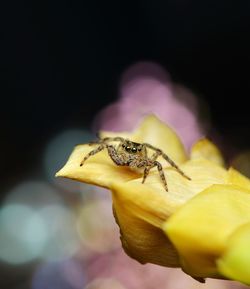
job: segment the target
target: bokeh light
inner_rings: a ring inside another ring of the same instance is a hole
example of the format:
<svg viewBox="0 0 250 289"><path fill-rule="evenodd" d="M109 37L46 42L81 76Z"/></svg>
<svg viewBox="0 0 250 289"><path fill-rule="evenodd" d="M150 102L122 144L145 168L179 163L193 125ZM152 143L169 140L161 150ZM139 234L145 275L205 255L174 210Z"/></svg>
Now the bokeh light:
<svg viewBox="0 0 250 289"><path fill-rule="evenodd" d="M205 284L197 282L197 281L188 275L184 274L181 269L167 268L151 264L147 264L143 265L125 255L125 253L121 250L116 250L111 253L102 254L93 259L86 267L87 272L86 272L90 279L90 285L95 284L96 280L99 287L93 287L96 288L102 288L101 281L110 280L118 281L118 284L120 284L126 288L133 289L140 289L144 288L151 289L157 288L168 289L181 289L185 288L196 289L245 289L249 288L236 282L212 279L207 279Z"/></svg>
<svg viewBox="0 0 250 289"><path fill-rule="evenodd" d="M74 254L79 247L79 239L76 230L76 221L73 212L64 203L63 199L56 190L46 183L41 181L26 181L18 185L11 190L5 199L3 205L1 212L1 226L2 238L0 238L1 246L1 254L0 258L5 261L11 263L21 263L29 261L35 258L42 258L52 260L58 260L66 258Z"/></svg>
<svg viewBox="0 0 250 289"><path fill-rule="evenodd" d="M62 204L63 200L56 190L47 183L43 181L37 180L27 180L22 182L10 190L6 197L4 201L5 204L10 204L15 203L22 204L33 207L40 208L49 204Z"/></svg>
<svg viewBox="0 0 250 289"><path fill-rule="evenodd" d="M120 86L120 98L115 102L109 105L100 112L94 123L94 128L113 131L128 131L133 130L146 115L150 114L154 114L160 119L174 129L180 137L188 151L194 142L204 136L208 127L208 118L201 119L199 112L200 109L197 97L188 89L172 82L163 67L155 63L149 62L139 62L129 68L124 72Z"/></svg>
<svg viewBox="0 0 250 289"><path fill-rule="evenodd" d="M119 281L114 278L96 278L85 286L84 289L125 289L128 287L126 287L119 282Z"/></svg>
<svg viewBox="0 0 250 289"><path fill-rule="evenodd" d="M82 289L86 281L84 270L84 268L78 260L74 259L67 259L62 262L49 262L41 264L37 269L33 277L32 284L32 289Z"/></svg>
<svg viewBox="0 0 250 289"><path fill-rule="evenodd" d="M120 248L119 235L119 231L115 223L114 218L112 214L112 205L110 199L98 198L92 198L83 204L78 216L77 225L77 229L79 234L81 238L82 243L87 251L90 253L98 253L110 251L116 248Z"/></svg>
<svg viewBox="0 0 250 289"><path fill-rule="evenodd" d="M79 184L73 181L60 178L55 178L55 173L64 165L68 158L72 150L77 144L86 143L93 140L93 136L86 130L73 128L75 129L68 129L58 133L50 140L45 149L44 156L43 160L45 173L48 180L56 184L62 189L72 193L73 192L79 192Z"/></svg>
<svg viewBox="0 0 250 289"><path fill-rule="evenodd" d="M0 230L1 234L0 241L0 259L9 263L14 264L18 264L27 262L39 257L47 240L48 236L46 228L44 221L38 213L34 210L28 207L23 205L14 204L10 204L3 207L0 212Z"/></svg>
<svg viewBox="0 0 250 289"><path fill-rule="evenodd" d="M79 239L76 232L76 227L75 218L72 212L67 208L63 206L55 205L51 205L40 209L39 214L45 223L48 234L48 239L45 245L42 253L42 257L49 260L58 260L66 258L73 255L77 251L79 247Z"/></svg>

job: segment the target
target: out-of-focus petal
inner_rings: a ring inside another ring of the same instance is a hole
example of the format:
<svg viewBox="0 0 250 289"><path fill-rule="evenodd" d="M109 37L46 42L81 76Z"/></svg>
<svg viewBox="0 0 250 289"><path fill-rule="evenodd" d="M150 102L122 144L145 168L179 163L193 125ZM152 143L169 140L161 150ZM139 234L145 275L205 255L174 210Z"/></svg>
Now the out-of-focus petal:
<svg viewBox="0 0 250 289"><path fill-rule="evenodd" d="M134 208L128 208L127 204L124 206L120 199L116 195L116 191L113 194L113 202L114 214L116 221L120 228L121 239L122 245L125 251L129 256L143 264L147 263L151 263L169 267L176 267L180 266L179 261L178 254L173 246L161 229L157 226L150 224L151 222L147 222L138 216L140 212L141 208L135 207L135 214L131 214L131 210ZM145 217L144 211L141 214ZM150 219L150 213L147 218ZM155 216L156 220L159 217Z"/></svg>
<svg viewBox="0 0 250 289"><path fill-rule="evenodd" d="M236 185L241 187L250 191L250 180L239 172L233 168L231 166L228 171L227 183L230 184Z"/></svg>
<svg viewBox="0 0 250 289"><path fill-rule="evenodd" d="M104 131L100 133L101 137L110 137L119 136L130 139L135 142L142 143L148 143L152 145L161 149L178 164L182 163L187 160L187 158L184 147L179 138L173 130L168 126L153 115L147 115L143 120L137 129L131 133L125 132L104 132Z"/></svg>
<svg viewBox="0 0 250 289"><path fill-rule="evenodd" d="M153 115L148 115L150 116L145 117L139 128L134 135L134 141L148 143L161 149L168 155L177 163L181 163L187 160L187 158L184 147L179 138L173 130L168 126Z"/></svg>
<svg viewBox="0 0 250 289"><path fill-rule="evenodd" d="M230 236L238 227L250 221L250 193L237 186L229 185L213 185L202 192L189 201L174 214L169 219L164 225L163 228L167 235L173 243L182 257L182 266L184 270L192 276L207 277L218 277L221 275L217 268L216 261L224 252L227 247L227 243Z"/></svg>
<svg viewBox="0 0 250 289"><path fill-rule="evenodd" d="M224 160L220 151L219 150L212 142L205 138L203 138L195 143L192 148L191 151L191 159L205 158L221 166L224 166Z"/></svg>
<svg viewBox="0 0 250 289"><path fill-rule="evenodd" d="M241 226L233 232L228 241L227 246L224 253L221 258L217 262L218 268L221 273L229 278L245 283L250 286L250 249L249 251L250 245L250 222Z"/></svg>

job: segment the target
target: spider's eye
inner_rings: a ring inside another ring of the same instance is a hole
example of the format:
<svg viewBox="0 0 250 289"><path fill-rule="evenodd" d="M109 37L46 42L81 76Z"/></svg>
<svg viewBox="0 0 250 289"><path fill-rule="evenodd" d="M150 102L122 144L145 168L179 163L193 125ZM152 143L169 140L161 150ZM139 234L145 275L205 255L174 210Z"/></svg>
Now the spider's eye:
<svg viewBox="0 0 250 289"><path fill-rule="evenodd" d="M138 148L139 153L142 149L140 148Z"/></svg>
<svg viewBox="0 0 250 289"><path fill-rule="evenodd" d="M130 152L131 148L128 146L126 146L125 149L127 152Z"/></svg>
<svg viewBox="0 0 250 289"><path fill-rule="evenodd" d="M132 150L133 153L137 152L137 148L135 147L133 147Z"/></svg>

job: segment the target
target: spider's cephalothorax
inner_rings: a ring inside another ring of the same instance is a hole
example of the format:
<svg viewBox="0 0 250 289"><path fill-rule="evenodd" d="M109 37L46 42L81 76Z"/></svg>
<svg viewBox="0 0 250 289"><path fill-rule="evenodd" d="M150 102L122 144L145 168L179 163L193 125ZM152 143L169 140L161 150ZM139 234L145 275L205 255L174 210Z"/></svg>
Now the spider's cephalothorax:
<svg viewBox="0 0 250 289"><path fill-rule="evenodd" d="M116 165L121 166L128 166L132 169L143 170L143 178L142 183L144 183L147 176L150 170L151 169L156 166L157 168L164 186L165 190L168 191L166 179L163 171L162 166L156 159L161 156L184 177L191 180L188 176L187 177L172 160L161 150L147 143L138 143L125 139L121 137L107 137L92 143L89 143L89 145L98 145L98 147L87 154L79 165L82 166L86 160L90 157L103 150L103 149L107 149L108 153L110 157ZM154 152L152 156L148 157L147 153L147 149L153 150ZM113 142L119 142L117 148L111 144Z"/></svg>

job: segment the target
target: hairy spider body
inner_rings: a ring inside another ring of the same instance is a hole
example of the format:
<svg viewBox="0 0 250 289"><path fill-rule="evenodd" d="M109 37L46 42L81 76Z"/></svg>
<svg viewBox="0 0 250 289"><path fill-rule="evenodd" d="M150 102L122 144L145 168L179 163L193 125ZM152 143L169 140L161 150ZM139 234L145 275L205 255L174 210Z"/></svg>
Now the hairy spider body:
<svg viewBox="0 0 250 289"><path fill-rule="evenodd" d="M113 162L118 166L127 166L132 169L143 173L142 183L144 183L150 171L153 167L157 167L159 174L163 184L166 191L168 191L167 183L162 167L161 163L156 160L159 156L161 156L184 177L191 180L184 172L180 170L178 166L161 150L147 143L137 143L121 137L115 137L111 138L107 137L99 140L95 142L89 143L89 145L98 145L98 147L89 152L84 158L80 164L81 167L87 159L92 156L96 154L104 149L107 149L109 155ZM152 156L148 157L147 149L150 149L154 151ZM118 146L116 147L110 144L112 142L119 142Z"/></svg>

